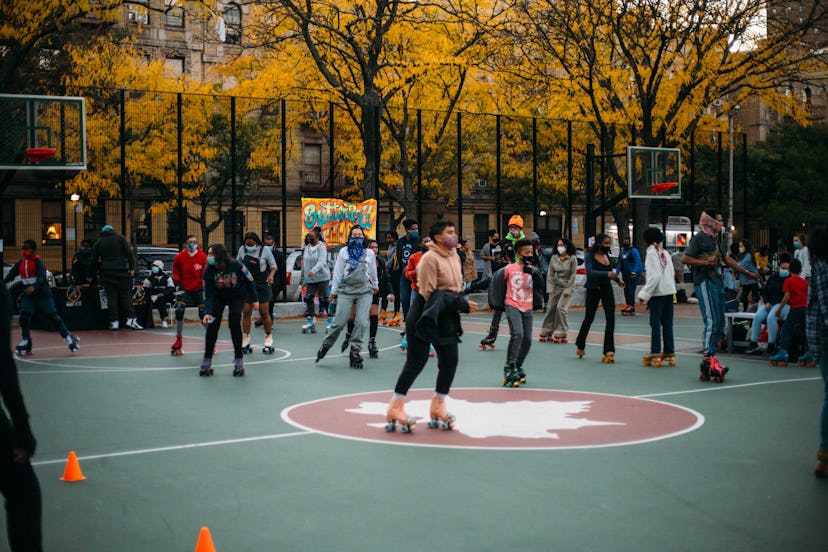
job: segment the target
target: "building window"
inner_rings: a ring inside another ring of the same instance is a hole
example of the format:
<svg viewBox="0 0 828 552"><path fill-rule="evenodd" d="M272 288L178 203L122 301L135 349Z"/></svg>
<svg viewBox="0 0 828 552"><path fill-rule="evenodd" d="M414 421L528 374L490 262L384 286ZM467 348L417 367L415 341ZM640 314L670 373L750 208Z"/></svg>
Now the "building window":
<svg viewBox="0 0 828 552"><path fill-rule="evenodd" d="M175 79L180 78L184 75L185 67L185 59L182 57L169 57L165 59L165 77Z"/></svg>
<svg viewBox="0 0 828 552"><path fill-rule="evenodd" d="M41 243L44 245L56 245L61 244L64 237L61 213L61 202L51 201L41 201L41 220L42 234Z"/></svg>
<svg viewBox="0 0 828 552"><path fill-rule="evenodd" d="M2 220L2 224L0 224L0 239L2 239L2 245L7 246L16 245L15 224L15 200L5 200L0 206L2 210L0 217Z"/></svg>
<svg viewBox="0 0 828 552"><path fill-rule="evenodd" d="M186 227L186 205L183 210L185 223L184 231L181 235L179 232L179 211L176 204L173 208L168 211L167 216L167 244L176 244L183 243L187 234Z"/></svg>
<svg viewBox="0 0 828 552"><path fill-rule="evenodd" d="M319 189L322 184L321 171L322 149L321 144L311 144L305 143L303 146L303 168L301 171L302 189Z"/></svg>
<svg viewBox="0 0 828 552"><path fill-rule="evenodd" d="M132 219L134 231L134 240L137 245L152 245L152 230L151 225L152 217L150 211L150 202L148 201L141 206L132 210Z"/></svg>
<svg viewBox="0 0 828 552"><path fill-rule="evenodd" d="M128 21L135 24L148 25L149 23L149 12L148 8L149 4L149 0L133 0L133 3L128 4L127 8L128 12Z"/></svg>
<svg viewBox="0 0 828 552"><path fill-rule="evenodd" d="M184 9L180 0L165 0L165 25L169 27L184 28Z"/></svg>
<svg viewBox="0 0 828 552"><path fill-rule="evenodd" d="M280 236L281 236L280 213L279 211L264 211L262 214L262 238L269 234L274 238L274 243L278 245L281 243Z"/></svg>
<svg viewBox="0 0 828 552"><path fill-rule="evenodd" d="M489 226L489 214L475 214L473 222L474 234L474 244L471 245L475 249L481 249L489 240L488 234Z"/></svg>
<svg viewBox="0 0 828 552"><path fill-rule="evenodd" d="M237 4L234 3L227 6L223 12L223 18L225 26L225 33L224 42L228 44L239 44L241 40L241 31L242 27L241 14L241 7Z"/></svg>

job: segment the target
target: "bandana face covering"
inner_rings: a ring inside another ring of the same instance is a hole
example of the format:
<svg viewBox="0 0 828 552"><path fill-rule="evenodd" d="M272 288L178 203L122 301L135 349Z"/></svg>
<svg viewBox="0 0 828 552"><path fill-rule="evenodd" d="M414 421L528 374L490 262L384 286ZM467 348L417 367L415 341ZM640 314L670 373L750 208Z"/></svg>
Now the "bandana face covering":
<svg viewBox="0 0 828 552"><path fill-rule="evenodd" d="M712 217L709 216L706 212L702 212L700 218L699 225L703 232L713 237L717 236L721 231L723 227L723 223L720 222Z"/></svg>
<svg viewBox="0 0 828 552"><path fill-rule="evenodd" d="M347 247L348 255L348 264L351 270L354 270L363 257L364 251L364 245L363 238L353 237L349 239Z"/></svg>

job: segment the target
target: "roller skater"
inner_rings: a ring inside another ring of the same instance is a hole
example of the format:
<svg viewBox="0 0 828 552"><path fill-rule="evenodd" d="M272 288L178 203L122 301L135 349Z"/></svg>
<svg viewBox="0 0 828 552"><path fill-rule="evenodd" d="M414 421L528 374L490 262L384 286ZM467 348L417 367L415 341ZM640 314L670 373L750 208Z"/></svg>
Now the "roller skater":
<svg viewBox="0 0 828 552"><path fill-rule="evenodd" d="M618 269L625 284L624 293L626 307L621 310L622 316L635 316L636 289L639 277L644 269L638 249L632 246L629 235L622 237L621 248L618 259ZM667 257L668 264L671 264L669 257Z"/></svg>
<svg viewBox="0 0 828 552"><path fill-rule="evenodd" d="M315 297L318 297L320 317L324 311L330 314L329 319L334 313L334 308L329 306L329 292L331 275L327 260L328 256L327 247L322 237L321 228L315 227L306 234L303 255L302 275L305 286L305 292L304 301L306 306L305 313L308 322L301 328L304 334L316 333L315 314ZM331 332L326 326L326 333Z"/></svg>
<svg viewBox="0 0 828 552"><path fill-rule="evenodd" d="M445 404L445 400L440 397L436 396L431 399L428 427L431 429L453 430L455 423L455 416L447 411Z"/></svg>
<svg viewBox="0 0 828 552"><path fill-rule="evenodd" d="M389 326L394 327L402 326L403 322L407 317L413 299L410 279L406 278L405 272L410 256L420 248L420 234L418 221L408 217L402 223L406 233L397 240L389 271L391 277L397 279L399 293L395 294L400 300L402 313L396 312L393 318L389 320ZM395 311L399 311L395 301Z"/></svg>
<svg viewBox="0 0 828 552"><path fill-rule="evenodd" d="M392 399L387 410L386 417L387 423L385 427L385 432L394 432L399 423L401 433L409 433L413 431L416 424L416 420L405 413L404 408L404 398Z"/></svg>
<svg viewBox="0 0 828 552"><path fill-rule="evenodd" d="M204 270L205 299L205 315L202 321L207 328L206 333L204 359L212 359L225 306L229 306L228 323L234 350L234 363L233 376L244 376L244 369L241 318L245 303L249 303L254 311L259 305L255 282L247 267L241 262L232 258L222 244L213 244L207 250L208 267ZM249 335L247 344L249 348Z"/></svg>
<svg viewBox="0 0 828 552"><path fill-rule="evenodd" d="M245 333L242 338L242 342L241 346L243 354L251 354L253 351L251 344L251 339L249 333Z"/></svg>
<svg viewBox="0 0 828 552"><path fill-rule="evenodd" d="M615 300L612 284L614 280L623 289L625 285L615 267L614 262L610 256L611 238L606 234L601 233L596 236L594 244L585 254L584 263L584 268L586 272L586 301L584 318L575 342L578 352L578 356L582 358L589 332L594 319L600 302L603 308L606 323L604 333L602 363L614 361Z"/></svg>
<svg viewBox="0 0 828 552"><path fill-rule="evenodd" d="M816 367L816 360L812 352L809 350L799 357L797 362L799 366L806 367L804 366L811 367Z"/></svg>
<svg viewBox="0 0 828 552"><path fill-rule="evenodd" d="M378 350L375 338L370 338L368 344L369 358L376 359L378 358Z"/></svg>
<svg viewBox="0 0 828 552"><path fill-rule="evenodd" d="M362 369L364 361L360 354L360 350L351 348L349 356L350 367L354 369Z"/></svg>
<svg viewBox="0 0 828 552"><path fill-rule="evenodd" d="M120 320L125 319L125 327L137 330L143 329L136 319L132 301L133 287L133 279L135 272L135 257L128 241L123 235L116 233L111 225L107 224L102 227L100 237L93 245L91 258L87 274L87 281L91 282L95 274L100 273L100 282L103 287L108 304L107 315L110 325L110 329L114 331L121 327Z"/></svg>
<svg viewBox="0 0 828 552"><path fill-rule="evenodd" d="M235 377L241 377L245 375L244 362L243 358L234 358L234 366L232 374Z"/></svg>
<svg viewBox="0 0 828 552"><path fill-rule="evenodd" d="M649 319L651 330L651 340L650 353L644 356L643 365L659 367L665 363L665 359L675 365L674 356L675 347L674 343L673 320L674 306L673 297L676 292L674 265L668 253L663 249L662 244L664 237L663 232L659 228L651 227L645 230L644 239L648 246L645 260L647 277L644 285L639 293L639 300L648 304L650 314Z"/></svg>
<svg viewBox="0 0 828 552"><path fill-rule="evenodd" d="M264 339L264 343L263 347L262 352L266 354L272 354L275 352L274 345L273 347L274 342L272 334L266 334Z"/></svg>
<svg viewBox="0 0 828 552"><path fill-rule="evenodd" d="M273 284L278 267L271 248L264 245L255 232L249 232L244 235L243 241L237 256L248 270L253 278L258 298L258 308L254 309L252 303L246 302L242 314L242 332L248 336L251 331L253 312L257 309L265 337L265 346L262 352L269 354L273 352L272 342L273 322L270 313L270 303L273 298ZM270 339L270 347L266 344Z"/></svg>
<svg viewBox="0 0 828 552"><path fill-rule="evenodd" d="M503 370L503 376L502 387L520 387L520 378L517 371L516 366L514 361L505 363Z"/></svg>
<svg viewBox="0 0 828 552"><path fill-rule="evenodd" d="M351 349L352 365L356 361L354 354L361 360L359 354L363 347L363 340L371 306L372 296L378 289L377 270L373 250L364 247L364 238L363 229L359 226L353 226L350 231L347 246L340 249L335 263L334 274L331 280L331 301L337 301L335 322L331 332L324 339L322 345L325 350L331 349L342 331L346 329L353 310L355 309L353 330L349 332L348 345Z"/></svg>
<svg viewBox="0 0 828 552"><path fill-rule="evenodd" d="M378 277L378 289L372 296L371 306L369 312L369 358L378 358L378 350L376 344L376 338L380 316L380 308L381 304L387 305L391 301L395 301L396 297L393 293L390 284L386 263L379 255L379 243L375 240L367 240L367 247L373 251L375 255L376 268ZM386 310L382 311L387 314Z"/></svg>
<svg viewBox="0 0 828 552"><path fill-rule="evenodd" d="M18 356L23 356L32 355L32 342L30 338L24 339L16 346L15 351Z"/></svg>
<svg viewBox="0 0 828 552"><path fill-rule="evenodd" d="M460 321L460 312L467 312L478 305L469 302L461 292L463 285L462 271L456 249L458 239L452 223L446 220L439 220L431 226L429 234L433 241L429 250L422 258L417 268L417 275L420 291L413 299L406 321L406 334L408 341L405 364L397 380L387 413L386 431L393 431L397 423L404 424L403 431L410 429L413 422L402 409L407 394L428 361L429 344L433 344L438 358L438 372L434 396L444 401L449 393L457 369L459 336L462 332ZM448 422L448 412L442 420Z"/></svg>
<svg viewBox="0 0 828 552"><path fill-rule="evenodd" d="M614 352L610 351L605 353L604 353L600 360L601 363L613 364L615 361Z"/></svg>
<svg viewBox="0 0 828 552"><path fill-rule="evenodd" d="M176 329L176 338L170 349L171 356L179 356L183 354L182 339L185 313L187 307L198 307L198 320L203 320L205 316L204 307L204 290L203 273L207 263L207 256L199 247L198 240L195 235L188 235L186 239L186 248L179 252L173 260L173 283L176 290L173 294L175 305L174 309Z"/></svg>
<svg viewBox="0 0 828 552"><path fill-rule="evenodd" d="M307 316L306 322L301 328L303 334L307 334L316 333L316 329L315 318L314 316ZM327 334L327 329L326 332Z"/></svg>
<svg viewBox="0 0 828 552"><path fill-rule="evenodd" d="M55 307L51 289L47 281L45 264L35 252L37 244L32 240L25 240L21 247L21 259L13 265L4 279L6 283L19 276L23 289L19 322L22 340L15 348L16 354L20 356L32 354L32 342L30 332L32 320L38 311L56 325L61 336L66 342L72 352L78 350L78 340L69 331Z"/></svg>
<svg viewBox="0 0 828 552"><path fill-rule="evenodd" d="M205 358L202 362L199 371L199 377L208 377L213 375L214 371L212 367L212 358Z"/></svg>
<svg viewBox="0 0 828 552"><path fill-rule="evenodd" d="M773 355L769 357L769 361L772 366L780 366L785 367L788 363L788 355L785 349L780 347Z"/></svg>

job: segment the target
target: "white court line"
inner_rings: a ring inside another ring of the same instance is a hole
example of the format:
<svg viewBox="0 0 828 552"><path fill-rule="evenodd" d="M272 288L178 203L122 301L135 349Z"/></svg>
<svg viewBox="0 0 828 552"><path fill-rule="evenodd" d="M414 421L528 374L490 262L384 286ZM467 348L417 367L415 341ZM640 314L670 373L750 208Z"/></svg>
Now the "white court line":
<svg viewBox="0 0 828 552"><path fill-rule="evenodd" d="M633 396L633 398L642 398L659 397L695 393L730 390L740 388L764 385L768 385L784 383L795 383L800 382L822 380L822 377L812 377L810 378L801 378L781 380L770 380L743 384L729 385L716 385L708 387L689 390L670 392L639 395Z"/></svg>
<svg viewBox="0 0 828 552"><path fill-rule="evenodd" d="M278 439L279 438L314 434L310 431L299 431L290 433L265 435L253 437L241 438L180 445L133 450L104 454L82 456L78 456L78 460L90 460L128 456L171 451L232 444ZM66 459L51 460L32 462L32 466L39 466L57 464L66 462Z"/></svg>

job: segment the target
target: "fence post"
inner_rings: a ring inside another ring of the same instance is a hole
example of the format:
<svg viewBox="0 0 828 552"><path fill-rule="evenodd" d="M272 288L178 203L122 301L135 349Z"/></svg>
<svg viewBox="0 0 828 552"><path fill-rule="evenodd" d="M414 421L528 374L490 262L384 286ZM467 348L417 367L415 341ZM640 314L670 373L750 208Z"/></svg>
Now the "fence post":
<svg viewBox="0 0 828 552"><path fill-rule="evenodd" d="M586 148L586 169L585 198L585 208L584 239L584 249L586 250L589 246L589 236L594 233L594 226L592 210L593 210L594 183L595 175L594 171L595 153L595 144L589 143Z"/></svg>
<svg viewBox="0 0 828 552"><path fill-rule="evenodd" d="M533 227L533 231L537 233L538 207L538 186L537 177L538 170L537 147L537 117L533 117L532 122L532 202L533 214L532 219Z"/></svg>
<svg viewBox="0 0 828 552"><path fill-rule="evenodd" d="M417 108L417 220L419 224L422 224L422 204L423 200L422 193L422 168L423 164L422 153L422 110ZM392 227L391 230L395 230Z"/></svg>
<svg viewBox="0 0 828 552"><path fill-rule="evenodd" d="M499 113L496 117L496 176L496 222L495 226L497 229L499 235L503 238L502 226L502 209L501 186L501 116Z"/></svg>
<svg viewBox="0 0 828 552"><path fill-rule="evenodd" d="M236 241L238 228L237 221L237 187L236 128L236 96L230 96L230 168L231 190L231 252L237 251L240 244Z"/></svg>
<svg viewBox="0 0 828 552"><path fill-rule="evenodd" d="M692 132L690 136L690 204L689 208L690 216L690 237L692 237L694 233L695 221L695 132Z"/></svg>
<svg viewBox="0 0 828 552"><path fill-rule="evenodd" d="M329 193L332 198L335 196L335 183L334 179L335 175L335 151L334 147L335 125L335 116L334 112L335 106L332 100L329 103Z"/></svg>
<svg viewBox="0 0 828 552"><path fill-rule="evenodd" d="M462 172L462 114L458 110L456 124L457 122L457 208L458 215L457 228L456 226L458 235L462 236L463 228L463 222L462 215L463 211L462 192L462 185L463 181Z"/></svg>
<svg viewBox="0 0 828 552"><path fill-rule="evenodd" d="M127 185L126 178L127 178L125 157L126 159L126 149L125 142L126 138L125 125L125 89L120 89L119 108L119 131L120 155L121 215L121 232L126 236L126 191Z"/></svg>
<svg viewBox="0 0 828 552"><path fill-rule="evenodd" d="M286 243L287 221L287 199L286 178L287 156L287 132L286 111L287 107L285 98L282 98L280 103L281 117L281 149L280 178L282 186L281 197L281 237L283 253L284 258L287 259ZM283 296L287 302L286 292Z"/></svg>
<svg viewBox="0 0 828 552"><path fill-rule="evenodd" d="M177 95L177 117L176 121L177 149L176 177L177 185L177 199L178 203L177 207L178 243L179 249L183 249L183 244L186 233L186 217L184 209L183 188L183 97L181 91ZM208 244L203 244L205 248Z"/></svg>
<svg viewBox="0 0 828 552"><path fill-rule="evenodd" d="M572 137L573 133L572 122L571 120L567 122L567 219L565 227L567 229L570 240L574 239L572 232L572 218L574 213L572 208L573 198L573 160Z"/></svg>

